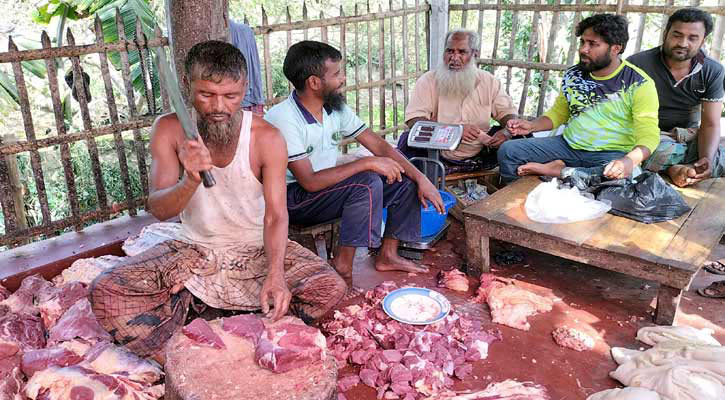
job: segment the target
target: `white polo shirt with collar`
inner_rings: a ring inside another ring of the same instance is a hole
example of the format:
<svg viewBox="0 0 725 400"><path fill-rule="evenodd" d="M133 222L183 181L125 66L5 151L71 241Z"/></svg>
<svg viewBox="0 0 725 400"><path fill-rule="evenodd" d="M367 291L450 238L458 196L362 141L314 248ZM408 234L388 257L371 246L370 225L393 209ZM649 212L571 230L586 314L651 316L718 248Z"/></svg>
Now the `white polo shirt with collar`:
<svg viewBox="0 0 725 400"><path fill-rule="evenodd" d="M339 150L338 145L344 139L355 138L367 128L366 124L345 104L341 110L337 111L327 107L324 108L322 122L319 121L301 104L295 90L287 99L269 109L264 116L265 120L279 129L287 143L288 161L291 162L309 158L312 168L315 172L335 166ZM297 181L288 168L286 180L288 184Z"/></svg>

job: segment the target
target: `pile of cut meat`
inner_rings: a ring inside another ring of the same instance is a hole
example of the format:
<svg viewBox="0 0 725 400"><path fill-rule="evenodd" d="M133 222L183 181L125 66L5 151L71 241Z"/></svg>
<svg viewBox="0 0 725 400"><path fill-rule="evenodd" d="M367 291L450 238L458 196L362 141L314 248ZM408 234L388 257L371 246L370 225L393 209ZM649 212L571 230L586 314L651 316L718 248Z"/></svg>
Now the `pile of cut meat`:
<svg viewBox="0 0 725 400"><path fill-rule="evenodd" d="M149 400L161 398L164 393L163 385L157 383L162 379L163 372L156 363L141 359L124 348L113 345L109 334L100 326L92 312L87 296L88 290L86 284L81 282L70 282L57 287L36 274L24 279L19 289L12 295L0 285L0 367L0 400L39 399L74 399L111 398L125 400Z"/></svg>
<svg viewBox="0 0 725 400"><path fill-rule="evenodd" d="M402 324L389 318L382 309L380 304L385 295L398 288L395 283L388 281L367 292L362 305L352 305L335 312L334 319L323 323L322 330L326 333L328 349L337 360L340 369L349 363L360 367L359 374L339 378L338 385L340 393L361 382L378 390L378 399L404 399L409 400L448 393L454 383L453 378L464 379L472 373L473 362L487 357L489 344L502 338L498 330L483 331L480 322L467 319L453 311L443 320L434 324L423 326Z"/></svg>

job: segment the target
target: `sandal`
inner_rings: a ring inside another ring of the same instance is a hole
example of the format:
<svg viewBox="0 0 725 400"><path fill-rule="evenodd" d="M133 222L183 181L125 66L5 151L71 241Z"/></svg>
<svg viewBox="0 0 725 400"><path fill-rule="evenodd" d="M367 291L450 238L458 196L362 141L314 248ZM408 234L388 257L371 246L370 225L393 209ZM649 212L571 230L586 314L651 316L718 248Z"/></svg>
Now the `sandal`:
<svg viewBox="0 0 725 400"><path fill-rule="evenodd" d="M707 287L698 289L698 292L701 296L711 298L725 298L725 280L721 281L714 282Z"/></svg>
<svg viewBox="0 0 725 400"><path fill-rule="evenodd" d="M704 265L704 269L708 272L714 274L721 275L725 275L725 259L720 259L722 260L714 261L710 261L705 263Z"/></svg>

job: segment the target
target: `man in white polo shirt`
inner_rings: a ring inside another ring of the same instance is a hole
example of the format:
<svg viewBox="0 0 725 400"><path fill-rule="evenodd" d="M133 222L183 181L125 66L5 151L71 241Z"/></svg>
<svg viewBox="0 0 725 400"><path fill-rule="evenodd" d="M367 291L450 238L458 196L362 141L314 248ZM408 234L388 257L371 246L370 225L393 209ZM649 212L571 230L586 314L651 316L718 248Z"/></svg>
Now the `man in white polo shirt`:
<svg viewBox="0 0 725 400"><path fill-rule="evenodd" d="M399 241L414 241L420 239L420 204L429 200L440 213L445 211L440 195L431 182L395 149L369 129L345 103L341 90L345 83L344 63L340 52L328 44L314 41L301 41L289 49L284 61L283 72L296 89L286 100L270 109L264 118L279 129L286 139L288 152L287 201L290 222L294 224L312 225L342 217L340 238L332 265L348 284L349 294L356 294L352 285L352 264L356 247L381 247L382 207L388 207L386 226L381 248L374 267L380 271L394 270L422 272L427 269L399 256L397 250ZM375 155L336 167L339 142L344 139L355 139Z"/></svg>

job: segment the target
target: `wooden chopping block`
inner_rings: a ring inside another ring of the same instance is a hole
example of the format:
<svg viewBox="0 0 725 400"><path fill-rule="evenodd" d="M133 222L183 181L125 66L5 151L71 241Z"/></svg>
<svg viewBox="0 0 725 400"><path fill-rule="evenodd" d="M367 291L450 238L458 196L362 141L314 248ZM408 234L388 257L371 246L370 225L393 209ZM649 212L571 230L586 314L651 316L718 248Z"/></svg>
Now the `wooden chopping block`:
<svg viewBox="0 0 725 400"><path fill-rule="evenodd" d="M165 382L165 400L237 400L242 399L265 400L269 399L282 400L333 400L337 398L337 369L335 360L328 352L326 359L283 373L276 373L260 367L254 360L255 346L247 339L228 333L222 329L220 319L208 322L216 334L219 334L227 349L221 350L204 346L194 342L180 331L171 338L166 347Z"/></svg>

